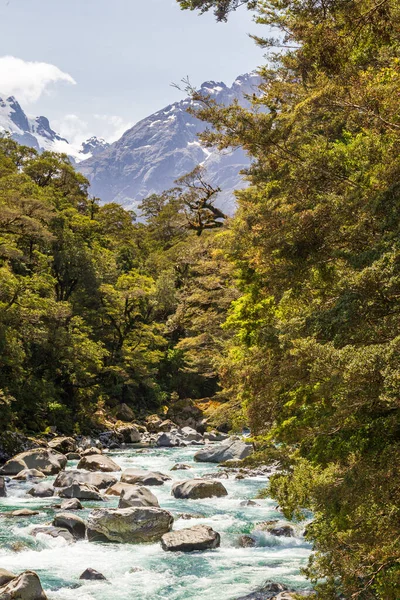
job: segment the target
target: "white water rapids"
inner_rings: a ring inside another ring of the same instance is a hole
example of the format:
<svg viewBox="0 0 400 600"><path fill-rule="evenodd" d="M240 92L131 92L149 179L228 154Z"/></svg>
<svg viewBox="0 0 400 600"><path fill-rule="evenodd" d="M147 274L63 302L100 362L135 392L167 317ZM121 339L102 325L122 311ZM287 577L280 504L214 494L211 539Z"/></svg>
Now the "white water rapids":
<svg viewBox="0 0 400 600"><path fill-rule="evenodd" d="M13 481L8 488L8 498L0 498L0 513L22 508L40 510L40 514L29 519L0 517L0 567L18 573L28 569L36 571L50 600L234 600L255 590L267 580L283 583L292 589L305 589L309 586L299 571L306 565L311 549L302 536L302 526L296 529L296 538L276 537L264 532L257 535L257 547L241 548L238 543L239 535L251 533L255 523L272 519L282 519L272 499L257 500L258 506L240 506L241 501L255 498L258 491L266 485L267 477L258 477L236 480L233 475L227 480L221 480L228 492L227 497L198 500L182 500L171 497L171 483L218 471L218 465L193 462L193 455L198 448L189 447L176 449L154 448L141 450L127 449L108 454L123 468L136 467L168 474L173 478L162 485L149 488L157 497L161 507L171 511L175 518L173 529L180 529L202 523L207 524L221 534L221 548L204 552L184 553L164 552L159 543L133 545L92 543L81 541L69 545L62 539L41 534L35 539L29 532L38 525L51 524L55 511L53 507L58 498L37 499L25 494L33 484ZM102 573L108 581L79 581L80 574L89 567ZM76 512L84 519L92 508L100 507L97 502L83 502L85 510ZM182 471L169 471L175 463L188 463L193 469ZM198 515L195 519L186 520L178 517L180 512ZM118 497L108 497L107 507L118 506ZM68 462L68 469L76 468L76 462Z"/></svg>

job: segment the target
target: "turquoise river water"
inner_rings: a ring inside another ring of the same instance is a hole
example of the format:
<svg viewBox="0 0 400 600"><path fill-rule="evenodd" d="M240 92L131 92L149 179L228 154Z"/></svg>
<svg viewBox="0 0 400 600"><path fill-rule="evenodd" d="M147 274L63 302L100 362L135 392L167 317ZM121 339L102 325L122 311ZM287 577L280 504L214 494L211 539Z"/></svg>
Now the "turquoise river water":
<svg viewBox="0 0 400 600"><path fill-rule="evenodd" d="M257 500L260 506L240 506L241 501L254 498L267 482L266 476L235 480L234 475L228 480L221 480L229 493L226 497L201 500L179 500L171 496L171 483L219 470L217 465L193 462L193 456L198 447L174 448L126 449L108 454L123 468L135 467L167 473L173 478L162 486L150 488L157 497L161 507L171 511L175 518L174 529L180 529L202 523L208 524L221 534L221 548L205 552L185 553L164 552L159 543L133 545L90 543L82 540L69 545L61 538L55 538L41 534L35 539L29 532L38 525L51 524L55 511L56 498L38 499L25 495L32 484L14 481L8 485L8 498L0 498L0 567L18 573L28 569L36 571L50 600L234 600L255 590L267 580L280 582L293 589L306 589L308 585L299 571L306 564L311 549L302 536L302 526L296 530L296 537L289 538L275 537L263 532L258 535L256 548L239 548L238 539L241 534L250 533L257 522L281 518L273 500ZM20 508L39 509L40 514L31 518L6 518L3 513ZM108 581L79 581L80 574L89 567L102 572ZM176 462L189 464L194 468L184 471L169 471ZM83 518L100 503L85 502L85 510L77 512ZM117 507L118 498L113 497L101 506ZM190 513L198 516L189 520L178 518L179 513ZM75 462L69 462L67 469L77 468Z"/></svg>

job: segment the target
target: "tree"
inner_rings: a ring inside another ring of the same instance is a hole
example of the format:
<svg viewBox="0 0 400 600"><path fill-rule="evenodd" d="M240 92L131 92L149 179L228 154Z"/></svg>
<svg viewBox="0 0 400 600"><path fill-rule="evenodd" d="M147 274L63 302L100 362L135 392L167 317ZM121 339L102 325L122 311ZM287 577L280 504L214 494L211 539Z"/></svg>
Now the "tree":
<svg viewBox="0 0 400 600"><path fill-rule="evenodd" d="M250 9L254 9L257 4L257 0L177 0L182 9L197 10L201 13L205 13L212 9L218 21L226 21L229 13L235 10L239 7L245 5Z"/></svg>
<svg viewBox="0 0 400 600"><path fill-rule="evenodd" d="M247 407L252 428L261 441L276 444L286 469L272 478L270 490L288 517L302 517L304 508L314 511L314 521L306 532L316 551L307 571L320 598L397 599L400 586L399 522L399 451L399 293L400 269L398 240L400 234L399 185L400 164L398 156L400 121L396 98L400 82L399 59L399 2L365 0L337 3L269 0L258 7L258 22L278 28L285 52L271 56L269 65L261 70L264 78L261 97L254 99L255 110L244 110L238 106L218 107L206 98L197 114L212 125L202 141L221 148L241 146L254 158L249 173L250 187L238 193L239 211L233 222L231 255L238 269L242 297L233 303L227 323L235 337L226 352L225 389L233 401ZM257 43L268 48L276 41L258 38Z"/></svg>

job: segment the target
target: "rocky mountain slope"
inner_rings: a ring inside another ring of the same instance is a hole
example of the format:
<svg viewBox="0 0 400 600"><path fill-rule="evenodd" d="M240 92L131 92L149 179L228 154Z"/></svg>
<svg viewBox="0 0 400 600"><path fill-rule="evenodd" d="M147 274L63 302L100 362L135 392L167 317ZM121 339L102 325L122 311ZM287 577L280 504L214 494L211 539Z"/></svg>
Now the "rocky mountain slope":
<svg viewBox="0 0 400 600"><path fill-rule="evenodd" d="M72 146L69 142L54 131L51 127L47 118L43 116L32 118L28 117L15 97L11 96L6 98L0 94L0 133L9 133L13 139L19 143L33 148L39 151L48 150L68 154L75 163L95 155L109 146L103 139L93 137L82 144L81 148L77 149Z"/></svg>
<svg viewBox="0 0 400 600"><path fill-rule="evenodd" d="M242 150L228 151L223 153L203 148L198 141L198 134L206 128L205 124L186 112L192 101L190 97L164 108L139 122L125 133L120 139L93 157L80 163L78 169L91 181L91 192L106 202L113 201L134 209L143 198L153 193L159 193L173 186L176 179L192 170L196 165L201 164L206 168L208 180L223 190L216 203L229 214L234 211L234 201L233 190L243 186L240 170L248 166L249 160ZM259 81L259 76L254 73L238 77L231 87L211 81L204 83L201 87L202 92L211 96L219 103L228 104L237 99L242 105L247 103L245 96L256 92Z"/></svg>

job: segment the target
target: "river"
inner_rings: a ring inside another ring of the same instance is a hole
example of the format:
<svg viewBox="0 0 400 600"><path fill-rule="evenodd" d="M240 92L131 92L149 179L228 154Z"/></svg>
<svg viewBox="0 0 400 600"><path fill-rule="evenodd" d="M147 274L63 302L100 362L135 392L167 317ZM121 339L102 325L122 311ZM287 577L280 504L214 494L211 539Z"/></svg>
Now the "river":
<svg viewBox="0 0 400 600"><path fill-rule="evenodd" d="M135 467L166 473L173 478L162 486L149 488L157 497L161 507L172 512L175 518L174 529L180 529L202 523L207 524L221 534L221 548L200 553L176 553L163 551L159 543L133 545L90 543L82 540L69 545L62 539L41 534L35 539L29 533L37 525L51 524L55 510L52 506L57 502L56 498L36 499L25 494L33 484L13 481L8 485L8 497L0 500L0 567L18 573L28 569L36 571L50 600L234 600L255 590L267 580L283 583L292 589L305 589L309 586L300 571L307 563L311 548L301 535L302 527L296 527L296 537L278 537L260 532L257 536L257 547L239 548L238 537L252 531L254 524L265 520L281 518L272 499L257 500L258 506L240 506L241 501L254 498L267 482L267 476L236 480L234 475L227 480L221 480L229 493L226 497L201 500L180 500L171 496L171 483L219 470L217 465L193 462L193 456L198 447L172 448L126 449L108 453L122 468ZM4 512L21 508L39 510L40 514L30 518L5 518ZM89 567L102 573L108 581L79 581L80 574ZM75 513L84 518L92 508L100 507L98 502L84 502L85 510ZM193 469L182 471L169 471L175 463L188 463ZM109 497L106 507L118 506L118 497ZM189 520L176 517L181 513L190 513L198 517ZM69 461L67 469L76 468L76 462Z"/></svg>

